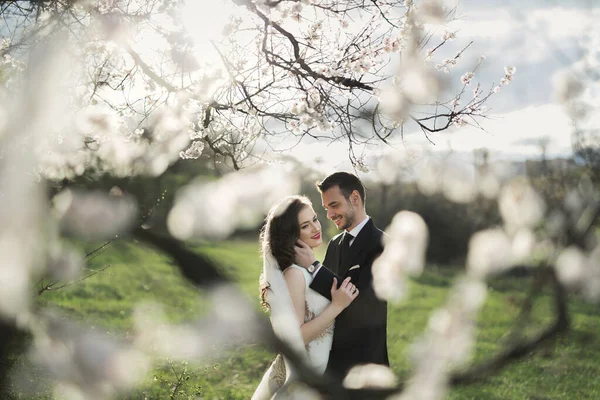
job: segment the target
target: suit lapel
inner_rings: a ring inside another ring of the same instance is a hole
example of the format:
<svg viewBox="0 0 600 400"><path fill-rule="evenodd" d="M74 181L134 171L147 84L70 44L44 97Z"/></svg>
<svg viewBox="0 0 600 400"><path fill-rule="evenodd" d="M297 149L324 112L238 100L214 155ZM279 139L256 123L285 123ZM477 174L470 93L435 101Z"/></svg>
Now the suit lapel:
<svg viewBox="0 0 600 400"><path fill-rule="evenodd" d="M358 258L358 256L368 248L370 244L370 240L372 236L372 232L374 228L374 224L371 218L361 230L350 247L347 254L340 258L339 276L345 276L348 270L355 262ZM341 239L338 244L338 248L341 253Z"/></svg>
<svg viewBox="0 0 600 400"><path fill-rule="evenodd" d="M331 265L329 268L335 273L339 275L340 271L341 263L341 252L342 248L341 243L344 235L340 235L336 238L334 238L332 252L331 257L332 255Z"/></svg>

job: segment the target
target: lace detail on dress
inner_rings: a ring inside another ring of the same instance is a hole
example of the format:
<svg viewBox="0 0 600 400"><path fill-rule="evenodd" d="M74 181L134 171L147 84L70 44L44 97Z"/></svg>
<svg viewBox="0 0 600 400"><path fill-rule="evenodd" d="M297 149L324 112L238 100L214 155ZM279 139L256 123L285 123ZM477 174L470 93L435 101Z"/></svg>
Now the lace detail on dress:
<svg viewBox="0 0 600 400"><path fill-rule="evenodd" d="M278 354L274 361L272 366L272 370L270 378L271 381L275 382L278 387L283 385L285 381L286 377L286 369L284 360L281 354Z"/></svg>
<svg viewBox="0 0 600 400"><path fill-rule="evenodd" d="M316 337L313 341L319 341L328 336L333 335L334 326L334 322L332 322L327 328ZM315 318L315 314L310 308L308 304L309 303L305 301L305 306L304 321L305 323L310 321ZM308 344L307 343L306 348L308 348Z"/></svg>
<svg viewBox="0 0 600 400"><path fill-rule="evenodd" d="M308 302L305 301L305 306L304 321L305 323L310 321L315 318L315 314L314 313L309 307Z"/></svg>
<svg viewBox="0 0 600 400"><path fill-rule="evenodd" d="M335 323L333 321L326 329L313 340L316 341L320 341L329 336L331 336L333 335L334 327Z"/></svg>

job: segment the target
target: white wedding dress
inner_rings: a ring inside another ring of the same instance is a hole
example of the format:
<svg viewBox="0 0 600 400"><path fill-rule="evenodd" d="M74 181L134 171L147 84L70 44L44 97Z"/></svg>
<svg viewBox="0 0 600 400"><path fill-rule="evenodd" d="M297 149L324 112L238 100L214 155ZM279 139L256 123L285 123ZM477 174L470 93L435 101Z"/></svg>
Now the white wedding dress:
<svg viewBox="0 0 600 400"><path fill-rule="evenodd" d="M264 257L263 276L260 278L265 280L268 285L267 298L270 308L270 318L275 334L284 341L301 356L306 364L317 373L323 374L326 368L332 343L334 327L333 323L315 339L305 346L303 341L286 282L281 271L272 255L268 254ZM294 369L284 357L278 355L264 375L251 400L263 400L276 398L295 399L306 399L306 387L295 382L295 374ZM330 304L329 300L313 290L309 286L313 279L311 274L305 269L295 264L289 267L302 270L305 278L305 308L304 323L308 322L317 316Z"/></svg>

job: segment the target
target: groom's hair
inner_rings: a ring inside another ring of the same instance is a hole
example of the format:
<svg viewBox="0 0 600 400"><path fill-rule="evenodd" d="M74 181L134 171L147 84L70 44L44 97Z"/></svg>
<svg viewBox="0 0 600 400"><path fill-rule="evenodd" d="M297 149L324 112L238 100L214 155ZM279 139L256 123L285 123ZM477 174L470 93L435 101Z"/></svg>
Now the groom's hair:
<svg viewBox="0 0 600 400"><path fill-rule="evenodd" d="M366 195L364 186L358 177L353 174L345 172L337 172L328 176L322 181L316 183L316 185L321 194L333 187L338 186L344 197L348 200L351 194L354 190L358 191L363 205L365 205Z"/></svg>

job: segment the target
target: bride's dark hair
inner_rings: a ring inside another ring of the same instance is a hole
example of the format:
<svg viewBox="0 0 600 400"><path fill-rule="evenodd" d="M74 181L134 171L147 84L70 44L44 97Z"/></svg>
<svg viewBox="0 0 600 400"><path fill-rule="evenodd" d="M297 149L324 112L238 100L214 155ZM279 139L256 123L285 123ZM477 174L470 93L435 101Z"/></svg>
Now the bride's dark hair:
<svg viewBox="0 0 600 400"><path fill-rule="evenodd" d="M312 206L311 202L307 197L295 195L286 197L272 207L265 219L265 223L260 232L260 240L263 253L270 251L277 262L279 267L283 271L294 263L295 254L294 247L300 235L300 226L298 220L298 215L304 207ZM263 307L267 310L269 307L266 298L266 292L269 288L268 284L261 279L260 288L260 295Z"/></svg>

